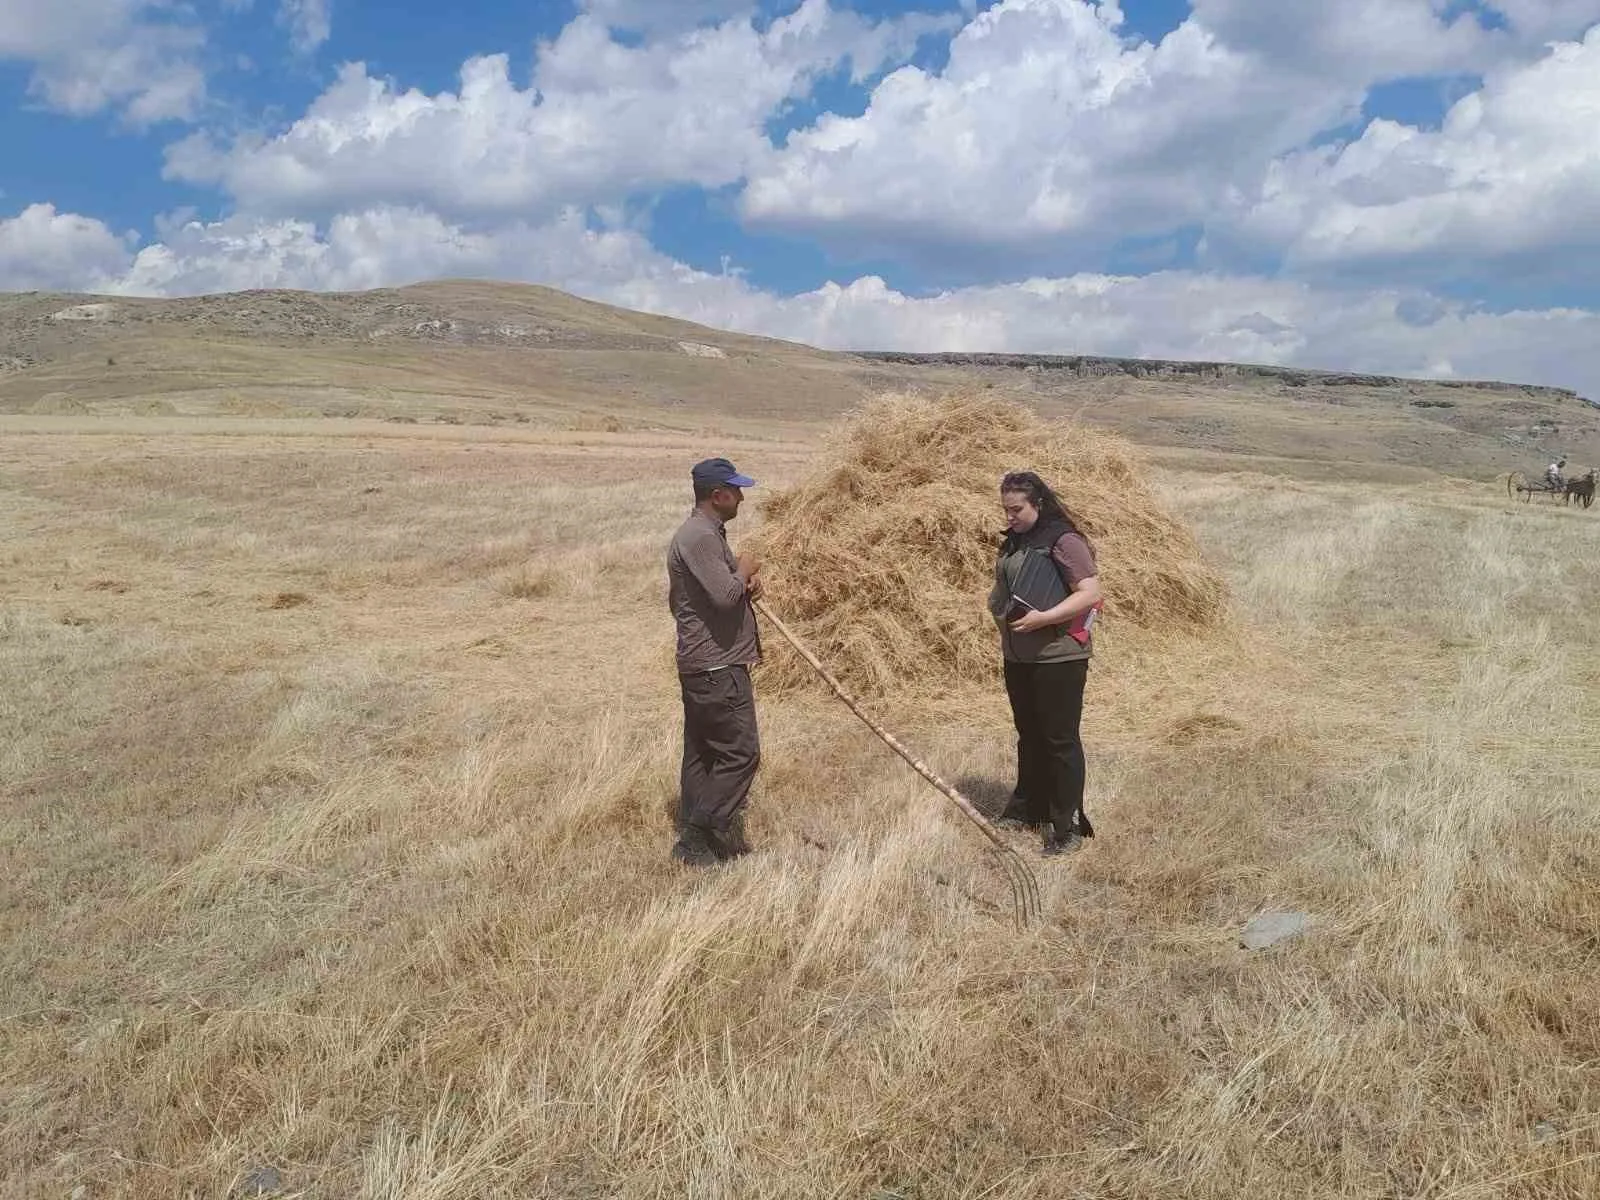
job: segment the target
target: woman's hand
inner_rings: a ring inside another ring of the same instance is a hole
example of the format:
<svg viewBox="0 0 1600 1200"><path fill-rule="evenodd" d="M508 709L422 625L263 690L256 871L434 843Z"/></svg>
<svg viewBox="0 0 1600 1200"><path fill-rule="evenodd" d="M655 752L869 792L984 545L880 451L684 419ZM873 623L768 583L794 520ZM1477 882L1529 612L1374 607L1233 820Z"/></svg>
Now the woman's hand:
<svg viewBox="0 0 1600 1200"><path fill-rule="evenodd" d="M1011 623L1010 628L1014 633L1024 634L1036 632L1047 628L1055 623L1048 619L1046 613L1033 611L1025 614L1017 620Z"/></svg>

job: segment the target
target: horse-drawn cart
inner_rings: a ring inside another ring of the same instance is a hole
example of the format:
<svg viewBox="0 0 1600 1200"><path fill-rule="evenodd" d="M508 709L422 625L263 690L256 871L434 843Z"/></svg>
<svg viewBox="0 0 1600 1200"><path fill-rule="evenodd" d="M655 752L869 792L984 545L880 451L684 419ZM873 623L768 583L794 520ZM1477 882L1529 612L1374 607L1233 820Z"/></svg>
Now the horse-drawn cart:
<svg viewBox="0 0 1600 1200"><path fill-rule="evenodd" d="M1586 509L1594 504L1596 489L1596 473L1591 469L1585 476L1556 483L1544 478L1530 479L1521 471L1513 472L1506 477L1508 498L1515 499L1520 496L1526 502L1530 502L1534 494L1548 495L1561 499L1566 505L1576 500Z"/></svg>

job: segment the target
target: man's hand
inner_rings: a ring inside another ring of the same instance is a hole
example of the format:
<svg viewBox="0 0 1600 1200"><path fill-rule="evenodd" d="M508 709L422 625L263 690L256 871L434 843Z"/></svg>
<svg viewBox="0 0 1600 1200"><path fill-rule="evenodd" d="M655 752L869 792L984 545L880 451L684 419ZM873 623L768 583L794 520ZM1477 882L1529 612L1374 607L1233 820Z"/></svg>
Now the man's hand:
<svg viewBox="0 0 1600 1200"><path fill-rule="evenodd" d="M1047 621L1043 613L1036 611L1030 611L1017 620L1011 623L1010 627L1013 632L1023 634L1032 633L1049 627L1056 622Z"/></svg>
<svg viewBox="0 0 1600 1200"><path fill-rule="evenodd" d="M742 551L737 557L736 562L737 572L747 585L758 576L763 564L759 555L752 551Z"/></svg>
<svg viewBox="0 0 1600 1200"><path fill-rule="evenodd" d="M750 579L747 585L747 591L749 596L752 601L760 601L764 595L764 584L759 575Z"/></svg>

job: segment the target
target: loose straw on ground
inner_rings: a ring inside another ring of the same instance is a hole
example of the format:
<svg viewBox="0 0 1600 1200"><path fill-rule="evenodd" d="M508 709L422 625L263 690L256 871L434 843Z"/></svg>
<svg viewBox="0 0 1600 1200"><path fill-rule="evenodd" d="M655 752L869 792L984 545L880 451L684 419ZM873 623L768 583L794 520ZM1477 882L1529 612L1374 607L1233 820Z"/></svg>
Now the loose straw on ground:
<svg viewBox="0 0 1600 1200"><path fill-rule="evenodd" d="M816 657L763 601L756 601L753 606L791 644L856 716L920 775L950 800L987 838L1011 887L1015 920L1020 930L1042 916L1037 880L1030 868L968 799L911 753L890 733L874 720Z"/></svg>

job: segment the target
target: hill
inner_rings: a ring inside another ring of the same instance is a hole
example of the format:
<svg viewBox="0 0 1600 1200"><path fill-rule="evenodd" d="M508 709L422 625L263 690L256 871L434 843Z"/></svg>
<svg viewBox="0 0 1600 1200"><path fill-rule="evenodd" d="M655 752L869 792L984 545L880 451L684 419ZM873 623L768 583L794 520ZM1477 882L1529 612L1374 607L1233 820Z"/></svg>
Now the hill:
<svg viewBox="0 0 1600 1200"><path fill-rule="evenodd" d="M1262 366L1069 356L982 354L836 353L604 305L538 286L445 281L358 293L255 291L170 300L39 293L0 295L0 414L325 417L461 424L513 423L556 429L699 431L801 435L877 392L984 386L1115 429L1169 457L1216 461L1293 459L1321 470L1385 477L1425 472L1482 477L1516 469L1534 471L1557 452L1582 465L1600 460L1600 413L1569 391L1494 382L1429 381Z"/></svg>
<svg viewBox="0 0 1600 1200"><path fill-rule="evenodd" d="M272 290L168 300L30 293L0 297L0 412L367 417L482 423L504 420L559 427L605 418L653 427L692 427L732 410L747 421L783 421L796 395L805 420L852 405L885 372L790 343L741 335L595 303L542 287L448 281L361 293L327 294Z"/></svg>

